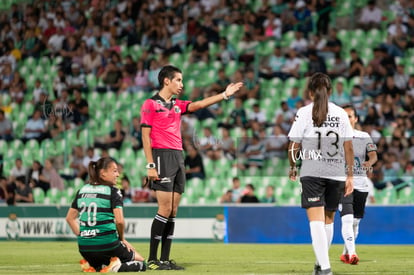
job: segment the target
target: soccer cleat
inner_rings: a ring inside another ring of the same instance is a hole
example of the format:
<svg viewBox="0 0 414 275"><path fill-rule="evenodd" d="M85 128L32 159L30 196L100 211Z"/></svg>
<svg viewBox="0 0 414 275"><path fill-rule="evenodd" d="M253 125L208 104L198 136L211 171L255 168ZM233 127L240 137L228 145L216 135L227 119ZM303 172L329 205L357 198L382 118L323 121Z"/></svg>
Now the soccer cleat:
<svg viewBox="0 0 414 275"><path fill-rule="evenodd" d="M169 266L171 270L184 270L185 268L176 264L177 263L173 260L167 260L169 261L165 261L161 262Z"/></svg>
<svg viewBox="0 0 414 275"><path fill-rule="evenodd" d="M340 260L344 263L348 264L349 262L349 255L347 254L343 254L340 256Z"/></svg>
<svg viewBox="0 0 414 275"><path fill-rule="evenodd" d="M314 268L312 275L318 275L321 270L321 269L320 265L316 264L315 263Z"/></svg>
<svg viewBox="0 0 414 275"><path fill-rule="evenodd" d="M88 262L89 261L84 260L86 259L81 259L80 262L81 267L83 272L96 272L95 268L90 266Z"/></svg>
<svg viewBox="0 0 414 275"><path fill-rule="evenodd" d="M359 257L355 254L349 256L349 260L348 263L352 265L357 265L359 261Z"/></svg>
<svg viewBox="0 0 414 275"><path fill-rule="evenodd" d="M146 267L147 267L148 270L171 270L171 266L165 262L162 262L158 260L152 260L148 262Z"/></svg>
<svg viewBox="0 0 414 275"><path fill-rule="evenodd" d="M119 258L117 257L112 257L110 260L110 261L109 265L101 269L100 272L102 273L117 272L122 264Z"/></svg>
<svg viewBox="0 0 414 275"><path fill-rule="evenodd" d="M333 275L333 274L330 268L325 270L320 270L318 274L319 275Z"/></svg>

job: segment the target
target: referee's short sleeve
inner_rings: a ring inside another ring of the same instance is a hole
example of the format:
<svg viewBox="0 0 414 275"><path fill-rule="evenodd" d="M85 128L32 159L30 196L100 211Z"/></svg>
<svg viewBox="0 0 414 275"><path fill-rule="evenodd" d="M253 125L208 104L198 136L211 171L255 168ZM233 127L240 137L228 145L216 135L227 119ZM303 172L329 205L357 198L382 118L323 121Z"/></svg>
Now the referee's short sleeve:
<svg viewBox="0 0 414 275"><path fill-rule="evenodd" d="M144 127L151 127L152 125L153 120L153 116L155 112L154 107L154 105L151 99L147 99L144 103L141 108L141 125Z"/></svg>

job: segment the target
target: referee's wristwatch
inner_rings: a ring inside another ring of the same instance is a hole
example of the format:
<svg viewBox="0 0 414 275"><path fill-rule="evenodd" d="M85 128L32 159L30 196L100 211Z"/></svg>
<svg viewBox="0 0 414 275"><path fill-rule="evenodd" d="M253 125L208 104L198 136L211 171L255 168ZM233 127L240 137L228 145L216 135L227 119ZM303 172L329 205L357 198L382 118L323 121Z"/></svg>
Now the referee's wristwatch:
<svg viewBox="0 0 414 275"><path fill-rule="evenodd" d="M146 165L146 169L155 169L156 167L155 163L149 163Z"/></svg>

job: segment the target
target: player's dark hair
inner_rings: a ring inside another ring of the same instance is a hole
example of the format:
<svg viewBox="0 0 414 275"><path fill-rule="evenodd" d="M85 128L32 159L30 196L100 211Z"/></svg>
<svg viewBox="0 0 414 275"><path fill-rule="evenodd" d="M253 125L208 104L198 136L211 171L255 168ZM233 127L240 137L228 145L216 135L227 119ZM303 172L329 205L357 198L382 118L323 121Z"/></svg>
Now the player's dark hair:
<svg viewBox="0 0 414 275"><path fill-rule="evenodd" d="M357 114L357 110L356 109L353 105L349 104L344 104L346 105L340 106L344 109L351 109L354 113L355 116L359 115Z"/></svg>
<svg viewBox="0 0 414 275"><path fill-rule="evenodd" d="M318 127L320 127L327 117L328 111L328 104L329 96L332 90L332 86L330 78L326 74L320 73L316 73L311 76L308 85L308 89L310 93L313 97L313 102L312 117L314 124Z"/></svg>
<svg viewBox="0 0 414 275"><path fill-rule="evenodd" d="M182 73L182 71L178 68L174 66L170 65L167 65L162 68L158 75L158 79L160 88L161 90L164 86L164 79L167 78L171 80L174 78L176 73Z"/></svg>
<svg viewBox="0 0 414 275"><path fill-rule="evenodd" d="M105 158L101 158L97 161L90 161L88 167L89 179L89 183L93 185L108 185L112 187L113 183L103 180L100 176L100 171L108 169L108 168L111 163L115 163L116 164L115 160L109 157L103 157Z"/></svg>

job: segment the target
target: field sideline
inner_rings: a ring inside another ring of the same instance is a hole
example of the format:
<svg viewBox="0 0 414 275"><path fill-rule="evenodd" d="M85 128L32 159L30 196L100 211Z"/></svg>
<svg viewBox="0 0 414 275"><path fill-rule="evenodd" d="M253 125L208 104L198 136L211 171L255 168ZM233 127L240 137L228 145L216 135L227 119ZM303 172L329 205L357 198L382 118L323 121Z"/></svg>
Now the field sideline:
<svg viewBox="0 0 414 275"><path fill-rule="evenodd" d="M254 244L226 244L174 243L172 251L172 258L187 268L185 271L147 271L153 275L170 273L191 275L198 274L312 274L314 258L311 244L302 245ZM78 263L81 258L77 251L76 242L36 242L14 241L2 241L0 245L0 274L83 274ZM334 274L377 274L381 275L390 274L396 275L405 274L414 274L414 246L391 246L361 245L357 247L361 262L358 266L345 265L338 260L343 247L339 245L333 245L330 251L332 267ZM134 243L135 247L146 257L148 252L148 243Z"/></svg>

